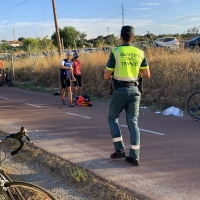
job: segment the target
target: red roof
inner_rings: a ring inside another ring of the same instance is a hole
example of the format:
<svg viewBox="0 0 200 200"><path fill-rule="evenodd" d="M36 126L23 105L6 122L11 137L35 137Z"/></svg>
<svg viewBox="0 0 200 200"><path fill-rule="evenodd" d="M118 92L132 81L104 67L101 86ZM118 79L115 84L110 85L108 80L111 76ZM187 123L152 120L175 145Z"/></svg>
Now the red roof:
<svg viewBox="0 0 200 200"><path fill-rule="evenodd" d="M15 44L23 45L23 43L19 41L9 41L8 43L12 45L12 44L17 45Z"/></svg>

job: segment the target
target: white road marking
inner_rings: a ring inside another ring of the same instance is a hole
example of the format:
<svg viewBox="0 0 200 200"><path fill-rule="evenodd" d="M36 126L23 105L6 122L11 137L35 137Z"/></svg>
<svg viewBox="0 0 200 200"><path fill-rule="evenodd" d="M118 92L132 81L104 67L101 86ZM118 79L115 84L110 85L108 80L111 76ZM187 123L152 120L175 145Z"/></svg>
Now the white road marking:
<svg viewBox="0 0 200 200"><path fill-rule="evenodd" d="M90 119L92 117L83 116L81 115L68 112L66 112L67 114L77 116L84 118Z"/></svg>
<svg viewBox="0 0 200 200"><path fill-rule="evenodd" d="M144 129L140 129L140 131L146 132L158 135L164 136L165 134L157 132ZM121 125L119 126L128 128L128 126L126 125Z"/></svg>
<svg viewBox="0 0 200 200"><path fill-rule="evenodd" d="M0 96L0 98L5 100L9 100L10 99Z"/></svg>
<svg viewBox="0 0 200 200"><path fill-rule="evenodd" d="M39 108L42 107L37 105L27 103L25 103L26 105Z"/></svg>

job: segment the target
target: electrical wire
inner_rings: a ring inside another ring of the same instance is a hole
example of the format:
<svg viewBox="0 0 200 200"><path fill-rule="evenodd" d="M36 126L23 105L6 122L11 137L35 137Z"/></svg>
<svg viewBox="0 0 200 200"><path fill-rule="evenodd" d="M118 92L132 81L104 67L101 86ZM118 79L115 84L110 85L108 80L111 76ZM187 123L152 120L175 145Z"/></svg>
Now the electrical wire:
<svg viewBox="0 0 200 200"><path fill-rule="evenodd" d="M0 14L1 15L6 13L19 6L23 4L29 0L26 0L22 2L11 8L1 13Z"/></svg>
<svg viewBox="0 0 200 200"><path fill-rule="evenodd" d="M44 25L46 13L47 4L48 0L46 0L45 5L44 13L43 20L42 28L41 33L41 40L43 36Z"/></svg>

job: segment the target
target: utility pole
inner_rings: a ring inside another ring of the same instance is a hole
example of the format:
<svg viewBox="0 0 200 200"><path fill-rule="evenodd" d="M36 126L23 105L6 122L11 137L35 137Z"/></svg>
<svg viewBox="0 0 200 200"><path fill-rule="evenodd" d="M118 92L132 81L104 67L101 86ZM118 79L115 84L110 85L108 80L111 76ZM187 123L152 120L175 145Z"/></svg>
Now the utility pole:
<svg viewBox="0 0 200 200"><path fill-rule="evenodd" d="M122 13L120 13L122 16L122 26L124 26L124 15L125 9L124 8L124 4L122 3L123 4L119 7L122 8Z"/></svg>
<svg viewBox="0 0 200 200"><path fill-rule="evenodd" d="M52 0L53 9L54 17L55 27L56 31L57 43L60 57L61 56L63 55L62 52L62 47L60 37L59 29L57 16L56 9L56 5L55 0Z"/></svg>
<svg viewBox="0 0 200 200"><path fill-rule="evenodd" d="M13 41L15 41L15 29L13 27Z"/></svg>
<svg viewBox="0 0 200 200"><path fill-rule="evenodd" d="M109 35L110 27L106 27L107 31L107 34L109 37L110 33Z"/></svg>

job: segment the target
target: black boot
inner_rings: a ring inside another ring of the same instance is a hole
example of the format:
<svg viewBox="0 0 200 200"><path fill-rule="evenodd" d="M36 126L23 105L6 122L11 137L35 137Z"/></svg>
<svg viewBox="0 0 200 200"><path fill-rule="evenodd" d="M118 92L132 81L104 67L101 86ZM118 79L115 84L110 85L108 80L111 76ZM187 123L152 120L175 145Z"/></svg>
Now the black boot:
<svg viewBox="0 0 200 200"><path fill-rule="evenodd" d="M139 166L139 159L136 159L129 156L130 157L126 157L126 161L134 165L135 166Z"/></svg>
<svg viewBox="0 0 200 200"><path fill-rule="evenodd" d="M124 149L120 150L117 150L112 154L110 156L111 159L121 159L125 158L125 154Z"/></svg>

